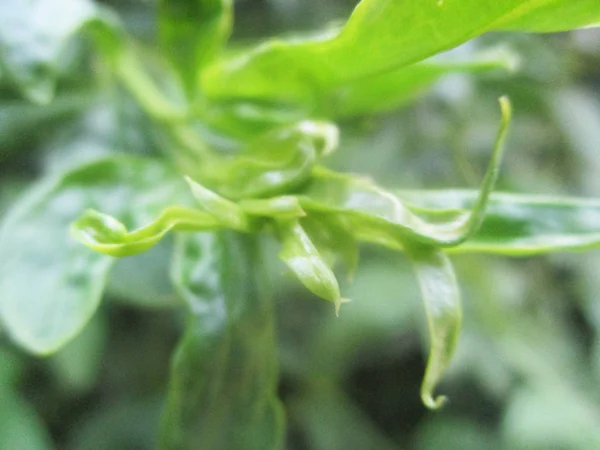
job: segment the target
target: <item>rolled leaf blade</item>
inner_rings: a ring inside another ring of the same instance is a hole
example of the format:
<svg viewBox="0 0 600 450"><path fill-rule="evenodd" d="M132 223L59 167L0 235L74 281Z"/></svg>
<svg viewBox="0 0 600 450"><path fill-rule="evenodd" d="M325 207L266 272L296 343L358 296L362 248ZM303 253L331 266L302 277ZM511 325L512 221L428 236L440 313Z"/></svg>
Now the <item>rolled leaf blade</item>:
<svg viewBox="0 0 600 450"><path fill-rule="evenodd" d="M393 193L385 190L368 179L345 174L338 174L319 167L313 171L312 181L300 194L300 203L305 210L322 214L337 215L348 221L356 238L393 247L402 247L404 239L415 240L428 244L444 247L458 246L476 232L483 219L489 198L497 180L511 117L511 106L507 97L501 97L500 102L502 118L491 159L477 198L470 212L458 210L445 215L420 214L418 208L409 208L405 201Z"/></svg>
<svg viewBox="0 0 600 450"><path fill-rule="evenodd" d="M430 351L424 378L421 385L421 397L424 404L430 409L439 409L448 399L443 396L434 397L434 391L450 362L456 346L461 326L462 314L458 285L451 262L442 251L433 247L416 246L408 244L406 248L407 253L414 266L420 287L426 311L430 345Z"/></svg>
<svg viewBox="0 0 600 450"><path fill-rule="evenodd" d="M72 235L85 245L98 252L108 255L118 257L131 256L147 251L155 245L171 231L203 231L219 229L220 224L212 215L186 207L178 206L171 206L164 210L153 222L133 231L129 232L123 224L113 217L90 209L71 226Z"/></svg>

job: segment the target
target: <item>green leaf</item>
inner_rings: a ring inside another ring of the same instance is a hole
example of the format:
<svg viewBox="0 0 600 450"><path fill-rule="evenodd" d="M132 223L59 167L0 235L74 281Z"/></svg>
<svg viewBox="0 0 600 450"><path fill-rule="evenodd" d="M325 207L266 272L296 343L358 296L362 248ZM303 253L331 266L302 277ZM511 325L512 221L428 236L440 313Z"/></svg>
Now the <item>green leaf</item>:
<svg viewBox="0 0 600 450"><path fill-rule="evenodd" d="M175 353L171 368L171 376L163 424L160 448L171 450L190 449L277 450L283 447L284 427L283 412L277 397L277 355L273 325L274 310L270 298L266 294L262 260L256 238L229 232L216 234L180 235L177 245L172 273L174 284L189 307L186 331Z"/></svg>
<svg viewBox="0 0 600 450"><path fill-rule="evenodd" d="M193 195L203 209L210 215L216 219L217 223L236 230L243 231L248 231L250 227L250 223L248 217L239 205L225 198L220 196L214 192L197 183L187 176L186 180L191 190Z"/></svg>
<svg viewBox="0 0 600 450"><path fill-rule="evenodd" d="M334 125L326 122L304 121L298 123L273 129L250 142L244 150L232 158L210 162L203 167L202 178L224 196L233 199L282 195L306 182L318 160L335 150L338 144L338 130Z"/></svg>
<svg viewBox="0 0 600 450"><path fill-rule="evenodd" d="M517 29L525 31L559 31L589 25L600 22L600 4L595 0L504 0L482 3L478 0L446 1L429 0L416 2L381 0L362 0L343 28L303 40L271 40L246 52L237 54L209 68L205 74L204 82L209 98L265 100L302 105L313 111L320 97L334 87L360 80L376 82L378 76L398 69L459 45L490 30Z"/></svg>
<svg viewBox="0 0 600 450"><path fill-rule="evenodd" d="M511 256L529 255L568 250L584 250L600 246L600 200L501 193L493 193L490 198L483 223L477 232L468 240L459 246L448 250L454 253L469 252L479 252L503 254ZM474 191L460 190L447 190L445 191L408 191L398 192L398 196L415 205L419 205L419 215L428 216L433 220L455 215L472 207L478 194Z"/></svg>
<svg viewBox="0 0 600 450"><path fill-rule="evenodd" d="M279 256L286 264L300 281L314 294L324 299L334 303L336 314L339 314L341 303L345 300L341 298L338 282L334 274L298 220L291 220L285 221L281 220L276 222L277 234L282 246Z"/></svg>
<svg viewBox="0 0 600 450"><path fill-rule="evenodd" d="M177 70L190 97L197 91L199 80L198 76L203 67L214 59L226 42L231 32L233 12L232 0L160 0L158 4L158 22L160 43L165 55L169 58L172 64Z"/></svg>
<svg viewBox="0 0 600 450"><path fill-rule="evenodd" d="M508 98L500 98L502 119L491 160L480 189L477 199L471 211L455 211L446 214L432 215L427 211L423 214L416 208L409 208L401 198L375 185L371 180L345 174L338 174L319 167L314 170L311 182L300 194L300 205L309 213L314 212L342 217L348 224L357 239L401 249L405 240L413 240L444 247L453 247L465 241L476 232L482 222L489 197L497 179L502 155L511 115L511 108Z"/></svg>
<svg viewBox="0 0 600 450"><path fill-rule="evenodd" d="M100 160L43 181L13 206L0 225L0 317L3 327L16 342L27 350L40 354L47 354L55 351L79 333L94 313L99 303L109 270L113 263L112 259L87 249L69 235L69 225L86 208L99 208L112 214L131 227L139 227L157 215L161 209L176 199L186 198L185 184L168 166L150 159L127 157L115 157Z"/></svg>
<svg viewBox="0 0 600 450"><path fill-rule="evenodd" d="M470 73L475 74L496 69L514 70L518 63L518 57L506 48L495 48L465 58L463 55L460 60L456 58L435 58L422 62L367 78L363 78L343 84L324 94L324 99L319 102L318 110L314 112L327 117L342 117L371 114L393 109L410 101L437 80L451 73Z"/></svg>
<svg viewBox="0 0 600 450"><path fill-rule="evenodd" d="M85 0L4 0L0 8L0 62L5 76L12 80L30 100L40 103L48 103L52 98L55 82L60 70L60 60L68 40L84 27L103 26L113 26L116 20L93 2Z"/></svg>
<svg viewBox="0 0 600 450"><path fill-rule="evenodd" d="M171 206L166 209L150 224L131 232L123 224L113 217L94 210L88 210L77 221L72 224L71 229L73 236L85 245L98 252L108 255L118 257L131 256L147 251L155 245L171 231L205 231L219 229L219 222L210 214L186 207L180 206Z"/></svg>
<svg viewBox="0 0 600 450"><path fill-rule="evenodd" d="M417 246L408 244L406 248L407 253L414 265L425 305L430 341L430 353L424 378L421 387L421 397L424 404L431 409L438 409L447 401L446 397L440 396L434 399L433 392L450 362L457 343L461 325L462 315L460 301L460 295L455 274L450 261L444 253L435 247Z"/></svg>

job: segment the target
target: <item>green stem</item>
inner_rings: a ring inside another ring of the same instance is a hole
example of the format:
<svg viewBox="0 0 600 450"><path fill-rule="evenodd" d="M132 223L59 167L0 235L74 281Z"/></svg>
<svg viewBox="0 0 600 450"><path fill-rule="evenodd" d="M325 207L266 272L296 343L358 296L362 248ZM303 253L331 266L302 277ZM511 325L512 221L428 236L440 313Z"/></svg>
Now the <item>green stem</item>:
<svg viewBox="0 0 600 450"><path fill-rule="evenodd" d="M171 450L199 449L206 450L276 450L282 447L284 424L282 408L276 396L278 367L274 330L274 308L270 297L267 293L259 242L256 237L230 232L181 236L176 251L173 276L175 284L189 307L186 330L172 360L171 377L161 437L160 448Z"/></svg>

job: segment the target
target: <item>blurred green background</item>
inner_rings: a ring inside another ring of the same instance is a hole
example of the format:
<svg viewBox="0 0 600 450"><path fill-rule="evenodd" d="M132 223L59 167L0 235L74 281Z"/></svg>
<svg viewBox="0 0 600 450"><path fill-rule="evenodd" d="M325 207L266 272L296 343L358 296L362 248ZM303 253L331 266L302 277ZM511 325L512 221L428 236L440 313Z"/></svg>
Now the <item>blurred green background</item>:
<svg viewBox="0 0 600 450"><path fill-rule="evenodd" d="M411 268L399 255L365 246L355 281L343 284L343 295L352 299L336 320L328 304L309 295L275 260L268 261L276 293L281 367L280 393L287 410L289 450L413 449L417 450L550 449L600 449L600 253L558 254L545 257L512 259L484 256L454 257L464 298L464 327L454 363L439 390L452 400L441 412L427 412L418 395L427 352L424 312ZM517 73L494 72L474 77L459 75L447 77L403 109L382 116L354 118L342 124L342 146L329 162L332 167L370 175L386 187L411 189L477 186L490 154L498 120L497 97L508 94L516 111L499 189L510 192L600 197L600 33L597 29L545 36L495 33L467 45L479 48L503 44L520 55L521 65ZM119 261L102 308L83 333L59 353L45 359L34 359L13 346L5 335L0 335L0 449L140 450L153 448L168 375L170 354L180 334L182 322L168 279L169 241L144 255ZM82 41L74 43L65 56L58 97L44 108L25 102L8 85L0 85L0 214L38 177L109 152L159 153L160 145L149 122L123 90L111 84ZM314 30L347 16L356 0L237 0L234 41L241 44L256 38ZM155 33L153 1L109 0L136 37L152 48Z"/></svg>

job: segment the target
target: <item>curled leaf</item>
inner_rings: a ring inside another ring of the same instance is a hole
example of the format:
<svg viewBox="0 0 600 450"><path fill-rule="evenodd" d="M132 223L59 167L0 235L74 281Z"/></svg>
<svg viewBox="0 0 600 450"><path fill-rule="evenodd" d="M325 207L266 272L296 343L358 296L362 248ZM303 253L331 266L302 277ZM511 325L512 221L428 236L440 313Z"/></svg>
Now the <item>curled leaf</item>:
<svg viewBox="0 0 600 450"><path fill-rule="evenodd" d="M502 119L492 157L475 203L470 211L454 211L436 216L429 213L421 214L418 208L412 208L398 196L378 186L370 180L349 175L335 173L320 167L313 171L313 181L301 192L300 202L305 211L333 215L338 215L348 222L356 237L363 240L395 248L402 248L405 240L414 240L426 244L444 247L453 247L462 243L475 233L483 220L488 201L498 176L505 140L511 115L510 102L504 96L500 100Z"/></svg>
<svg viewBox="0 0 600 450"><path fill-rule="evenodd" d="M456 346L461 326L462 315L459 292L455 275L451 262L443 252L435 247L407 245L406 250L409 257L414 265L422 294L426 312L430 343L430 352L424 377L421 387L421 397L424 404L430 409L438 409L447 401L447 397L441 396L434 398L433 393L449 364Z"/></svg>
<svg viewBox="0 0 600 450"><path fill-rule="evenodd" d="M334 274L304 229L297 220L276 221L278 235L283 247L278 255L288 266L299 280L314 294L324 299L334 303L336 314L338 314L342 301L338 283Z"/></svg>
<svg viewBox="0 0 600 450"><path fill-rule="evenodd" d="M483 223L476 233L460 246L447 250L454 253L479 252L501 254L513 256L531 255L559 251L592 249L600 247L600 200L590 199L504 193L492 193ZM442 216L453 215L472 207L477 197L477 192L466 190L446 190L442 191L406 191L398 192L399 196L414 205L418 205L419 214L430 216L432 221Z"/></svg>
<svg viewBox="0 0 600 450"><path fill-rule="evenodd" d="M101 253L117 257L131 256L148 250L160 241L169 231L202 231L219 229L220 225L217 219L207 213L180 206L171 206L164 210L156 220L150 224L131 232L120 222L113 217L94 210L87 210L82 217L72 224L71 229L73 236L85 245Z"/></svg>
<svg viewBox="0 0 600 450"><path fill-rule="evenodd" d="M303 121L296 124L279 128L266 133L254 140L240 153L232 158L213 163L202 172L202 179L226 197L235 199L274 196L284 194L306 182L319 158L332 152L338 146L338 129L333 125L325 122Z"/></svg>

